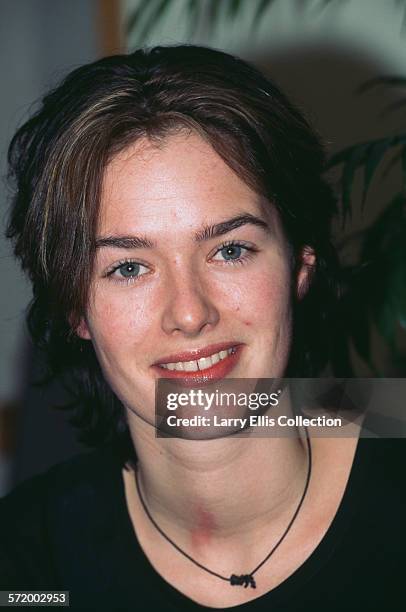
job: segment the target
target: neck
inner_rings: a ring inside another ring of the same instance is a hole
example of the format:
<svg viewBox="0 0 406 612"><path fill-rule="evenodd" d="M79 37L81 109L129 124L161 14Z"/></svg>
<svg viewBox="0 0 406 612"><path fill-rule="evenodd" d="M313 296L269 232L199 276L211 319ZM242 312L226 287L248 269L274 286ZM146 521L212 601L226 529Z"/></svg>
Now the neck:
<svg viewBox="0 0 406 612"><path fill-rule="evenodd" d="M230 437L216 440L198 441L175 439L156 438L153 428L134 416L130 423L138 458L138 476L142 495L148 508L160 526L195 550L204 548L214 542L237 541L242 544L269 532L269 524L280 527L288 523L302 495L308 471L307 443L301 437L269 438L244 438Z"/></svg>

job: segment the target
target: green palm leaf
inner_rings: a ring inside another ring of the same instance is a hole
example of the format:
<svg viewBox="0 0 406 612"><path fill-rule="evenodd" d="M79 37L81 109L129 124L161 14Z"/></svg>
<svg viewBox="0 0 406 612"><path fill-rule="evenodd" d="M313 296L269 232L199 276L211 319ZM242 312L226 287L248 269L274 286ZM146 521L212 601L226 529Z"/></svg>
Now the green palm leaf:
<svg viewBox="0 0 406 612"><path fill-rule="evenodd" d="M369 188L375 173L382 160L391 147L391 143L392 139L382 139L371 144L367 152L364 171L364 184L362 200L362 209L365 205L365 204Z"/></svg>
<svg viewBox="0 0 406 612"><path fill-rule="evenodd" d="M254 16L252 23L252 29L255 30L259 23L261 19L267 10L274 2L274 0L259 0Z"/></svg>
<svg viewBox="0 0 406 612"><path fill-rule="evenodd" d="M169 8L173 4L173 0L159 0L155 2L141 2L133 13L128 19L127 24L127 35L131 35L133 31L137 33L137 40L143 42L150 33L152 29L165 15ZM153 5L152 9L149 8ZM137 26L141 24L139 28Z"/></svg>
<svg viewBox="0 0 406 612"><path fill-rule="evenodd" d="M380 332L390 347L393 354L397 354L396 339L396 331L398 323L402 325L406 317L406 213L405 198L403 193L398 193L367 232L361 255L362 261L373 261L373 274L368 292L373 318Z"/></svg>

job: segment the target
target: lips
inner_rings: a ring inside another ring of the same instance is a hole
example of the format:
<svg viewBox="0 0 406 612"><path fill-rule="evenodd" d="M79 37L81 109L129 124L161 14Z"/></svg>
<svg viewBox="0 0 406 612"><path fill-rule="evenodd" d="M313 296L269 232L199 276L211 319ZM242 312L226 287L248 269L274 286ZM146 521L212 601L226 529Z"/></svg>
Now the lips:
<svg viewBox="0 0 406 612"><path fill-rule="evenodd" d="M152 367L159 377L179 380L186 384L202 384L222 379L230 373L240 359L241 352L243 345L232 342L216 344L199 349L168 355L158 359ZM186 364L193 362L198 362L201 360L202 368L195 371L180 370L180 362L190 369L191 366ZM219 354L223 356L217 360L217 358L211 361L218 361L207 368L208 359ZM177 364L177 369L173 369L175 364ZM227 352L227 356L223 357L225 352Z"/></svg>

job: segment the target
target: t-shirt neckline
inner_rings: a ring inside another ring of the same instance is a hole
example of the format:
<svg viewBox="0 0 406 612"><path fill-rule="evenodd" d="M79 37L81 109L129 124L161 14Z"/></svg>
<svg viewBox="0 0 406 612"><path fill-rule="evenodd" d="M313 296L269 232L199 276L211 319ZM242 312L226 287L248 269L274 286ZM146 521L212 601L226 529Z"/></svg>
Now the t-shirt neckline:
<svg viewBox="0 0 406 612"><path fill-rule="evenodd" d="M127 570L130 581L137 565L142 564L144 569L143 575L149 582L152 588L161 592L164 599L171 601L176 610L202 610L247 612L255 604L257 610L281 603L288 603L299 589L311 580L326 563L345 533L346 527L358 504L364 472L367 466L366 452L366 439L359 436L350 472L345 490L335 515L322 539L309 556L296 570L281 583L274 588L255 599L238 605L226 608L216 608L204 606L189 598L165 580L153 566L140 545L128 512L124 484L121 472L117 484L119 502L116 506L116 523L121 531L120 540L125 549L125 557L129 562Z"/></svg>

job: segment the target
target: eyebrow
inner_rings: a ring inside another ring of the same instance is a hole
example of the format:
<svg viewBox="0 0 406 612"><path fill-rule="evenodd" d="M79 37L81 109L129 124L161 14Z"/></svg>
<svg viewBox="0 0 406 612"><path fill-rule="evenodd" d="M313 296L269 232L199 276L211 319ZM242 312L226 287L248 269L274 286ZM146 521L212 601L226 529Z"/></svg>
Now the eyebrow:
<svg viewBox="0 0 406 612"><path fill-rule="evenodd" d="M235 229L248 224L260 227L268 231L270 229L268 224L261 218L251 214L248 213L236 216L228 220L211 225L207 225L195 233L195 241L200 242L221 236Z"/></svg>
<svg viewBox="0 0 406 612"><path fill-rule="evenodd" d="M269 224L261 218L246 212L245 214L239 215L218 223L204 226L194 234L194 240L199 243L205 241L224 235L237 228L247 225L252 225L257 226L269 232L270 230ZM125 249L148 248L152 248L156 246L154 242L145 236L107 236L96 239L96 248L111 247Z"/></svg>
<svg viewBox="0 0 406 612"><path fill-rule="evenodd" d="M147 248L152 248L155 246L153 242L146 237L138 236L104 236L106 237L101 237L96 240L96 248L111 247L124 249Z"/></svg>

